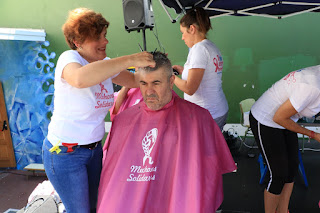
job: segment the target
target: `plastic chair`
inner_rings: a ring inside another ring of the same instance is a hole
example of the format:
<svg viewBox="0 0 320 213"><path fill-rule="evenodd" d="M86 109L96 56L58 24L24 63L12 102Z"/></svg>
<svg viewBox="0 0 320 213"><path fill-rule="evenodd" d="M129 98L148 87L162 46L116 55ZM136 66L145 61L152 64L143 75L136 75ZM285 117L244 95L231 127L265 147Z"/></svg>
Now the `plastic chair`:
<svg viewBox="0 0 320 213"><path fill-rule="evenodd" d="M255 99L251 98L249 98L244 100L243 100L239 103L240 107L241 116L240 117L240 124L245 127L246 127L245 133L243 138L242 140L244 144L246 139L246 138L248 134L252 136L253 135L250 127L249 118L249 113L252 106L255 102ZM246 117L247 119L244 118Z"/></svg>

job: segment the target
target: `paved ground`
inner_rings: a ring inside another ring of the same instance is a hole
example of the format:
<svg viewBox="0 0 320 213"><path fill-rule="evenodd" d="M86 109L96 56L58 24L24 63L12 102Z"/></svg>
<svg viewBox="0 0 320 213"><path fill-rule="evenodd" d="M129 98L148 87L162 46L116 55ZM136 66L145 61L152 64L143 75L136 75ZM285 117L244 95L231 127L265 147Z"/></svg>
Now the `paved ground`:
<svg viewBox="0 0 320 213"><path fill-rule="evenodd" d="M258 162L258 149L251 149L249 152L255 154L255 157L251 158L248 156L248 149L242 149L241 152L234 152L234 158L236 163L237 161L238 168L237 172L224 175L224 189L225 197L222 206L223 213L234 213L238 212L255 213L264 213L263 197L264 185L259 185L260 175L260 170ZM305 143L306 150L302 154L303 164L305 168L306 176L309 184L308 188L305 186L301 175L297 176L289 207L290 213L319 213L320 211L318 204L320 197L320 143L313 141L310 143ZM252 144L253 140L249 139L248 143ZM316 150L318 151L311 151L310 148ZM300 146L302 145L302 141L300 141Z"/></svg>
<svg viewBox="0 0 320 213"><path fill-rule="evenodd" d="M0 212L5 212L8 208L17 209L21 209L27 204L27 200L29 196L35 187L40 183L47 179L44 173L36 173L36 176L32 176L32 172L19 171L15 170L10 170L2 169L0 172Z"/></svg>
<svg viewBox="0 0 320 213"><path fill-rule="evenodd" d="M264 186L259 184L260 174L258 160L258 154L256 149L251 150L250 153L255 154L255 157L248 157L248 149L242 148L239 152L233 151L235 160L238 166L237 172L224 175L224 191L225 195L222 207L222 213L263 213L263 194ZM290 213L315 213L320 212L318 205L320 198L320 152L314 151L305 151L302 156L307 178L310 186L306 188L301 176L297 177L290 204ZM20 209L26 205L28 197L37 185L47 179L44 173L37 173L37 176L32 176L31 172L1 169L0 172L0 212L5 212L8 208ZM304 147L320 150L320 144L314 141L310 143L306 143ZM254 141L249 139L248 144Z"/></svg>

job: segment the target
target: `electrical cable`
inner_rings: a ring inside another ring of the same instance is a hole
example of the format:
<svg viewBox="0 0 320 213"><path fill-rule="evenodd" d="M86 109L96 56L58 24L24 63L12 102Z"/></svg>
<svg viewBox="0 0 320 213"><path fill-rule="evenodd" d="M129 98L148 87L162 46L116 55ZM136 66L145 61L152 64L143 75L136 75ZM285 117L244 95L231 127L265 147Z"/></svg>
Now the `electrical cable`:
<svg viewBox="0 0 320 213"><path fill-rule="evenodd" d="M232 135L232 136L241 140L241 146L242 144L246 147L251 149L254 148L256 148L254 149L258 148L258 146L250 145L246 144L242 138L238 135L234 128L229 128L227 131L229 136ZM232 130L232 132L229 131ZM239 150L241 147L240 145L240 147Z"/></svg>
<svg viewBox="0 0 320 213"><path fill-rule="evenodd" d="M159 51L165 53L165 49L161 42L160 41L158 34L158 32L156 23L155 19L156 21L156 17L154 20L154 29L156 30L152 30L155 37L158 43L159 47Z"/></svg>

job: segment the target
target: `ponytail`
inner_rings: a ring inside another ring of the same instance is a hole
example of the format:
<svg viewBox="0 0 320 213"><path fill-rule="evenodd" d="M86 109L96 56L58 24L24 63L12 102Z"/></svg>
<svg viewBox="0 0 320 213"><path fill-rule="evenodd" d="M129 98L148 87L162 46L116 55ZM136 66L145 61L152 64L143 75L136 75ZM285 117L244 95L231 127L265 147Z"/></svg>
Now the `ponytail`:
<svg viewBox="0 0 320 213"><path fill-rule="evenodd" d="M180 21L180 25L182 25L184 27L190 28L191 25L197 25L199 29L199 31L206 34L210 29L212 29L211 23L208 15L204 9L200 7L196 7L186 12L188 13L186 13L181 19Z"/></svg>

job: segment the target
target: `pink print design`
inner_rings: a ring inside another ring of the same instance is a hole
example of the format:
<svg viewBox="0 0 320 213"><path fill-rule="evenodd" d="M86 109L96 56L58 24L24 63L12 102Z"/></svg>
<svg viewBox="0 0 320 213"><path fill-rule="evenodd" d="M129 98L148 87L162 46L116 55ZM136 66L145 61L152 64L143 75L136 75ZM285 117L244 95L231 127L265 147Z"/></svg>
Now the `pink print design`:
<svg viewBox="0 0 320 213"><path fill-rule="evenodd" d="M153 161L151 156L150 155L156 142L157 137L158 133L158 129L156 128L151 129L153 130L148 131L146 135L143 139L142 143L142 147L145 154L145 156L143 158L143 167L145 164L145 162L148 158L149 160L149 164L153 164Z"/></svg>
<svg viewBox="0 0 320 213"><path fill-rule="evenodd" d="M101 94L104 90L107 94L109 92L107 90L102 83L99 83L99 84L101 88Z"/></svg>
<svg viewBox="0 0 320 213"><path fill-rule="evenodd" d="M95 92L95 97L97 101L97 103L95 107L96 109L101 108L108 108L112 106L113 104L114 93L110 94L109 94L107 90L103 84L101 83L99 83L100 88L100 92Z"/></svg>
<svg viewBox="0 0 320 213"><path fill-rule="evenodd" d="M109 94L107 90L103 84L101 83L99 83L100 88L100 92L95 92L95 95L96 99L109 99L113 98L113 94Z"/></svg>
<svg viewBox="0 0 320 213"><path fill-rule="evenodd" d="M283 78L283 80L287 81L288 84L295 83L296 81L295 76L294 76L296 71L289 73L288 75Z"/></svg>
<svg viewBox="0 0 320 213"><path fill-rule="evenodd" d="M217 55L217 58L215 58L214 57L213 62L215 66L216 67L215 72L221 72L223 68L223 61L221 56Z"/></svg>

